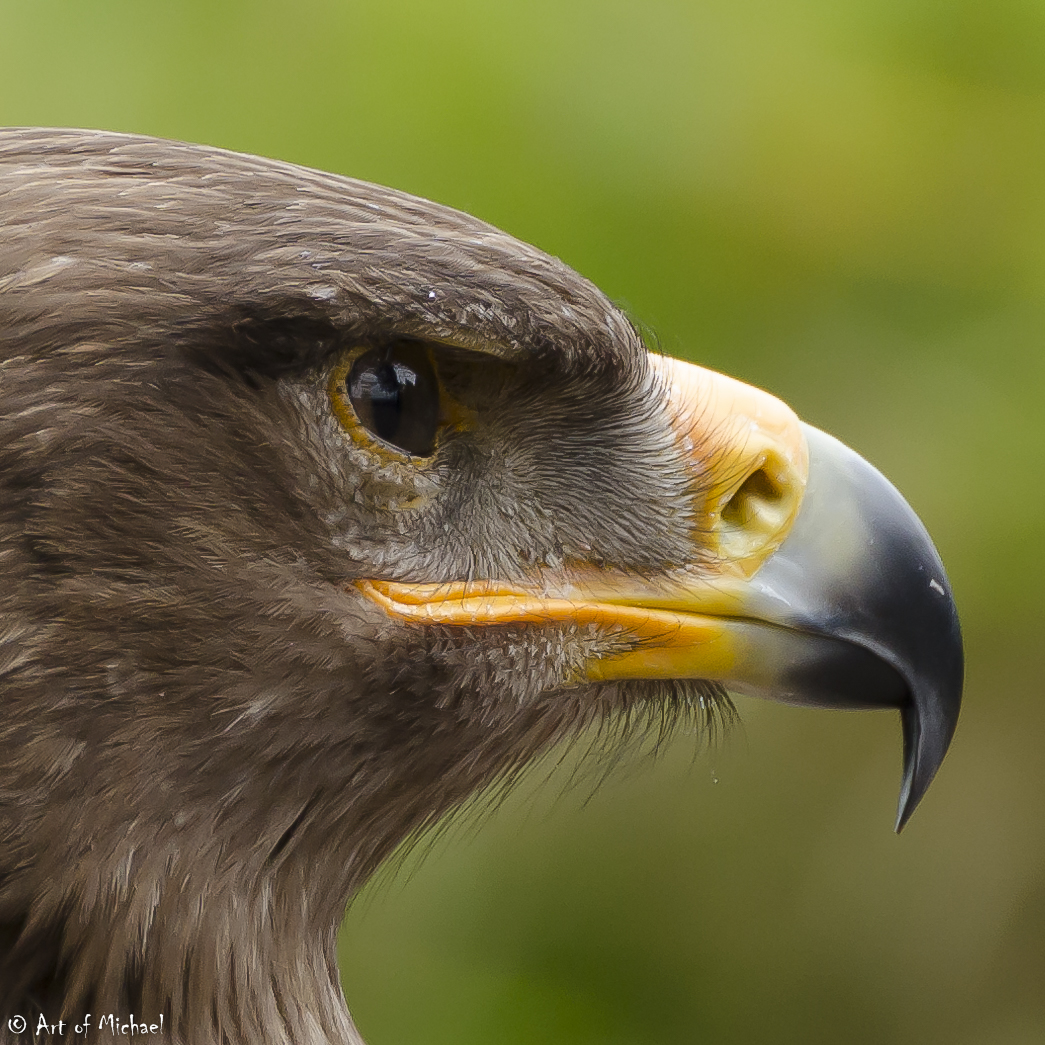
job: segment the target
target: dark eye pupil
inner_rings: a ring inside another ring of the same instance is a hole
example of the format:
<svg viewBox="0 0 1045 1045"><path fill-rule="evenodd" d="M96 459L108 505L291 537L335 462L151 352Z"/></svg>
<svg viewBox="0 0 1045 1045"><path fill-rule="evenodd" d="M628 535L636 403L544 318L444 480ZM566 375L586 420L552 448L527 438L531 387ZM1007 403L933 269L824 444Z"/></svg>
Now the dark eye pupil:
<svg viewBox="0 0 1045 1045"><path fill-rule="evenodd" d="M403 366L398 372L393 365L384 363L371 370L361 372L357 386L353 388L353 399L362 398L368 399L375 434L386 440L394 442L402 421L403 389ZM416 383L416 375L409 371L405 372L413 379L410 384Z"/></svg>
<svg viewBox="0 0 1045 1045"><path fill-rule="evenodd" d="M347 380L349 398L360 422L377 437L413 456L430 456L434 450L439 414L439 394L438 383L427 352L419 345L409 342L399 342L389 346L373 349L360 356L353 365Z"/></svg>

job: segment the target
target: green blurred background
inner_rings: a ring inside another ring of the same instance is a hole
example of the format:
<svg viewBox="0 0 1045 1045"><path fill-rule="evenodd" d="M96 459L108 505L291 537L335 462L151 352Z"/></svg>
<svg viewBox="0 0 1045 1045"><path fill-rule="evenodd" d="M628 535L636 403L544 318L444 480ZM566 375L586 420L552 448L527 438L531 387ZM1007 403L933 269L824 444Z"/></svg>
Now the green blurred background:
<svg viewBox="0 0 1045 1045"><path fill-rule="evenodd" d="M949 760L903 837L890 832L901 761L896 716L811 712L743 701L743 725L694 760L695 738L683 738L658 762L618 773L596 791L569 787L571 760L536 775L499 810L443 833L370 888L348 915L341 948L345 990L371 1045L688 1045L692 1043L1035 1045L1045 1041L1045 725L1041 610L1045 517L1045 4L1040 0L641 0L490 2L0 0L0 124L80 125L149 133L251 151L390 184L473 212L565 259L619 301L668 350L765 386L865 454L895 480L925 519L949 567L968 638L967 702Z"/></svg>

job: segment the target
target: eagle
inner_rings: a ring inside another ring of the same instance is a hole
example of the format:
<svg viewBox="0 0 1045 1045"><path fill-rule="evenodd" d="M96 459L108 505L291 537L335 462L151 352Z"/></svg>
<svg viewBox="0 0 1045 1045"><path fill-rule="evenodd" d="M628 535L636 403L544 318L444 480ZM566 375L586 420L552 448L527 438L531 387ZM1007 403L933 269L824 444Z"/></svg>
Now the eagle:
<svg viewBox="0 0 1045 1045"><path fill-rule="evenodd" d="M83 1041L111 1040L111 1021L133 1015L180 1044L361 1043L342 995L334 947L346 904L395 848L549 749L591 727L631 731L706 717L735 691L801 705L899 710L905 754L897 827L908 819L943 759L958 718L963 673L960 629L946 574L926 530L895 488L867 462L766 392L650 349L622 310L564 263L466 214L385 187L219 149L99 131L13 129L0 132L0 1042L73 1034Z"/></svg>

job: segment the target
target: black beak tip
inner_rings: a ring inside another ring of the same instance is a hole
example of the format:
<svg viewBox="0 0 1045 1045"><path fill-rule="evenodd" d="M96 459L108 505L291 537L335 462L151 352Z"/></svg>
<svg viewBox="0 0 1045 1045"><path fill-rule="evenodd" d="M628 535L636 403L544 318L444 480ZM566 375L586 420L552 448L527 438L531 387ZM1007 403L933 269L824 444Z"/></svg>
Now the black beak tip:
<svg viewBox="0 0 1045 1045"><path fill-rule="evenodd" d="M895 830L898 835L907 823L926 792L942 760L942 753L931 761L921 755L921 731L916 710L912 704L901 709L901 722L903 738L903 774Z"/></svg>
<svg viewBox="0 0 1045 1045"><path fill-rule="evenodd" d="M903 777L895 829L898 834L909 820L932 782L946 754L956 728L960 709L962 672L961 661L959 657L954 679L951 685L937 689L928 696L916 692L913 699L901 709L904 757Z"/></svg>

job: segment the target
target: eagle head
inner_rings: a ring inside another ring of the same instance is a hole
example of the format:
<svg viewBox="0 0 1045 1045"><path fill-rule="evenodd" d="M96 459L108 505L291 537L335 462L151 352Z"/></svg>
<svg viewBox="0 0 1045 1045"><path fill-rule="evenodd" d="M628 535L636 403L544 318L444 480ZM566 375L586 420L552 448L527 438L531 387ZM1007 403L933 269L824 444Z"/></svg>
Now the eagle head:
<svg viewBox="0 0 1045 1045"><path fill-rule="evenodd" d="M0 1013L133 1012L164 1021L178 1043L358 1042L338 984L334 942L346 902L396 845L586 725L699 717L734 690L801 705L899 710L906 754L898 824L909 818L945 754L959 712L962 640L945 572L925 530L901 496L871 465L765 392L649 350L623 312L568 266L472 217L383 187L215 149L93 131L0 131Z"/></svg>

